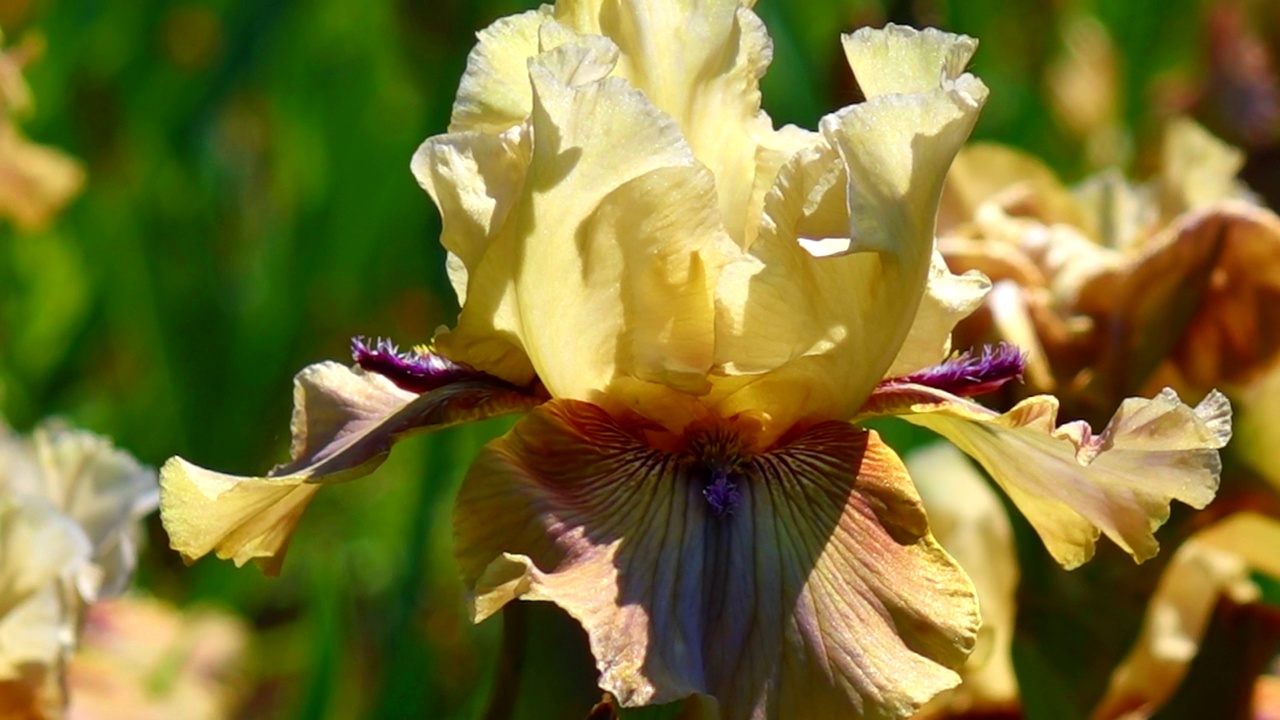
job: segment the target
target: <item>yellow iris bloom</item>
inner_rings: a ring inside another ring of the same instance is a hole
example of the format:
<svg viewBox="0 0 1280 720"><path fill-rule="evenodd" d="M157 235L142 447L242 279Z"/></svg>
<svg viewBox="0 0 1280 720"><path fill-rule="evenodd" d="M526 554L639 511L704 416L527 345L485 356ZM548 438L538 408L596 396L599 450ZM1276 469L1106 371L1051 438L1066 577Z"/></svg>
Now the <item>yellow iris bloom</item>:
<svg viewBox="0 0 1280 720"><path fill-rule="evenodd" d="M769 61L771 42L748 4L731 1L562 2L498 21L481 33L461 83L448 133L428 139L413 158L413 172L440 208L451 279L463 306L456 328L438 334L429 353L356 343L356 368L321 362L297 376L292 462L265 477L239 479L174 459L162 469L162 515L173 545L189 562L209 552L276 570L299 515L319 485L371 472L398 436L502 412L528 412L509 434L484 448L464 482L455 511L456 552L479 621L514 599L554 601L584 626L603 686L626 707L700 696L724 718L905 717L954 684L980 626L974 586L931 535L922 504L900 459L859 419L897 414L942 433L979 460L1027 515L1057 559L1069 566L1086 561L1102 533L1142 560L1157 551L1153 534L1174 498L1201 507L1217 490L1217 449L1230 437L1229 406L1219 394L1190 409L1171 393L1127 401L1101 434L1077 422L1057 427L1055 399L1037 396L1001 416L961 397L1014 377L1022 360L1007 350L949 360L951 327L981 302L989 283L981 274L952 275L934 250L934 218L947 169L975 122L988 90L963 69L977 45L971 38L893 26L846 35L843 50L867 100L823 117L817 132L775 127L760 108L758 81Z"/></svg>

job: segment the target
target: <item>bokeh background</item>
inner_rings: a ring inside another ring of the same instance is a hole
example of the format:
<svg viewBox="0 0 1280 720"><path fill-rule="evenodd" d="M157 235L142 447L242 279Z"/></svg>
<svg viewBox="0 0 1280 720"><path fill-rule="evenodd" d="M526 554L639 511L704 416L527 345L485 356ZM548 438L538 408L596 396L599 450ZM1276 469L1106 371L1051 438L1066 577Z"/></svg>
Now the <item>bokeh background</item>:
<svg viewBox="0 0 1280 720"><path fill-rule="evenodd" d="M423 138L443 131L474 32L503 15L536 6L513 0L212 0L208 2L0 0L0 25L8 42L41 36L46 50L28 72L37 111L23 126L35 140L62 148L86 164L86 189L52 225L32 232L0 224L0 411L20 431L51 414L107 435L154 467L173 454L228 472L257 473L286 458L292 374L314 360L346 357L351 335L386 335L405 345L425 341L458 310L444 275L438 215L409 172L409 158ZM992 89L975 136L1023 147L1043 157L1069 181L1111 164L1140 177L1151 167L1162 121L1186 112L1250 154L1243 178L1275 203L1280 184L1275 157L1280 103L1273 62L1280 37L1280 3L1137 0L1118 2L940 0L888 3L848 0L761 0L758 9L775 40L774 64L763 85L764 103L776 122L815 126L819 116L857 97L839 51L838 32L890 20L968 33L982 42L973 69ZM375 476L321 492L300 525L280 578L212 559L184 568L152 516L139 577L141 590L185 606L213 604L243 616L256 632L250 659L242 669L245 718L480 718L504 659L525 650L502 646L501 621L471 626L451 554L450 507L463 471L479 447L511 424L501 420L405 441ZM561 619L539 607L525 617L533 633L517 717L579 717L581 638ZM1048 681L1046 701L1028 701L1031 717L1080 718L1101 688L1096 683L1073 694ZM1024 682L1060 671L1021 664ZM922 438L889 429L901 448Z"/></svg>

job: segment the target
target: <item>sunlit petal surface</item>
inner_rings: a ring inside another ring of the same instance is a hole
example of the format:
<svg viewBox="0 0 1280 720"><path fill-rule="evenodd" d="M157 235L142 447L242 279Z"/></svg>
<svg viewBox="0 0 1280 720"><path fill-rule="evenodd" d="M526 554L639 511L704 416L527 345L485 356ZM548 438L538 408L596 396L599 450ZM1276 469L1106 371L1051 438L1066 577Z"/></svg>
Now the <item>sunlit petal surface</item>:
<svg viewBox="0 0 1280 720"><path fill-rule="evenodd" d="M1170 389L1151 399L1131 398L1123 403L1104 430L1095 434L1087 424L1079 421L1058 425L1058 401L1050 396L1035 396L1002 414L941 391L919 385L884 385L863 409L867 415L895 415L939 433L980 463L1032 524L1054 558L1070 569L1092 558L1097 535L1104 534L1140 562L1153 556L1159 548L1153 533L1167 518L1173 499L1201 509L1216 495L1221 467L1217 450L1230 439L1230 404L1220 393L1212 393L1195 408L1183 404Z"/></svg>
<svg viewBox="0 0 1280 720"><path fill-rule="evenodd" d="M584 625L601 673L601 685L627 705L668 702L694 693L715 696L724 718L902 717L957 680L956 672L972 645L979 621L971 584L931 537L919 500L898 458L871 433L834 421L796 432L768 453L739 456L725 477L713 481L714 466L699 465L697 452L669 453L648 448L596 406L555 400L535 410L508 435L484 449L465 481L454 516L457 551L479 620L517 598L553 601Z"/></svg>
<svg viewBox="0 0 1280 720"><path fill-rule="evenodd" d="M748 257L727 270L718 289L717 363L728 375L761 375L719 403L722 414L751 410L766 413L782 428L800 417L850 417L896 360L918 314L932 264L934 217L947 167L971 129L987 93L981 82L961 70L975 46L971 38L892 26L882 32L860 31L845 38L846 56L868 99L825 117L821 124L823 142L798 153L785 165L765 202L765 221ZM971 304L973 292L947 291L944 305L959 308ZM938 336L916 341L929 353L938 353L946 342ZM924 311L927 325L945 324L927 320L939 310L932 299ZM909 356L901 364L908 367L919 361ZM938 278L951 275L938 268Z"/></svg>
<svg viewBox="0 0 1280 720"><path fill-rule="evenodd" d="M179 458L171 458L161 470L161 515L172 546L189 563L210 552L241 565L254 559L271 575L278 572L295 525L321 484L346 481L368 474L384 461L392 443L411 433L428 431L463 422L524 410L538 402L530 395L490 379L462 380L419 395L402 389L385 376L326 361L301 370L295 381L291 460L263 477L240 477L206 470Z"/></svg>

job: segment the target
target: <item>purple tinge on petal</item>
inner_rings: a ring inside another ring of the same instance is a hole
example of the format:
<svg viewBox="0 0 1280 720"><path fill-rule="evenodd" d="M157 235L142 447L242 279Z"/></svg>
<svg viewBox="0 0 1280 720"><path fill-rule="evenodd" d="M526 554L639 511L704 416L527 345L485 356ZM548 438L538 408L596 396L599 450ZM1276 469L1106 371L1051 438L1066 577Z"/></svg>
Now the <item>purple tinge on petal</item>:
<svg viewBox="0 0 1280 720"><path fill-rule="evenodd" d="M909 383L927 386L960 396L975 396L995 390L1014 379L1022 380L1026 362L1025 354L1012 344L1001 342L993 346L985 344L979 352L967 351L918 372L884 381L888 384Z"/></svg>
<svg viewBox="0 0 1280 720"><path fill-rule="evenodd" d="M741 498L736 482L726 468L717 466L711 468L709 482L702 492L716 517L723 517L733 514Z"/></svg>
<svg viewBox="0 0 1280 720"><path fill-rule="evenodd" d="M452 361L439 355L417 349L402 352L390 339L380 338L373 340L359 336L352 338L351 346L354 362L364 370L382 375L402 389L417 393L425 393L456 382L488 376L466 365ZM493 377L494 382L502 382Z"/></svg>

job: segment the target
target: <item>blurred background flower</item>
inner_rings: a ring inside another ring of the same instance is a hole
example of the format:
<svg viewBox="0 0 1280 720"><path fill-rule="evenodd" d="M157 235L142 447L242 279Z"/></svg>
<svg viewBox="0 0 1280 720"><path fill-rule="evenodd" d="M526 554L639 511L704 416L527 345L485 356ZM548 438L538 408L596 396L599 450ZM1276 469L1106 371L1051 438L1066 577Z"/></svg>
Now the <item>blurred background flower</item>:
<svg viewBox="0 0 1280 720"><path fill-rule="evenodd" d="M87 172L83 192L43 227L0 220L0 408L23 431L52 413L105 435L153 466L176 453L208 466L246 473L286 459L291 375L315 358L346 358L348 337L360 333L424 339L456 315L433 208L409 174L409 158L423 138L442 131L473 34L497 18L538 4L511 0L453 0L384 2L245 0L115 3L0 0L6 49L43 37L42 56L21 68L35 106L20 122L24 139L80 160ZM1018 147L1038 157L1068 186L1113 163L1133 178L1150 178L1159 164L1161 130L1174 115L1187 114L1243 152L1239 177L1273 208L1280 198L1275 103L1280 8L1266 1L1158 0L1001 3L987 0L761 0L758 9L775 41L774 64L763 82L764 107L776 121L813 126L824 111L855 99L837 41L838 32L889 20L967 33L983 43L973 69L992 89L975 137ZM208 560L186 569L151 516L138 574L141 587L180 608L207 601L232 608L253 632L238 716L256 718L465 718L480 715L499 665L500 627L469 624L451 551L449 511L462 472L481 445L510 426L502 419L404 442L376 477L355 487L335 486L315 498L279 579ZM1093 708L1135 637L1163 559L1142 566L1094 561L1088 583L1072 585L1034 561L1038 541L1016 517L1012 531L1023 566L1013 651L1024 713L1032 718L1084 718ZM583 639L557 617L533 608L530 644L556 649L540 662L526 662L517 717L581 717L599 697L563 669L581 659ZM923 431L890 424L884 431L899 450L930 440ZM1161 536L1167 560L1183 535L1175 520ZM1061 620L1072 609L1090 617L1086 624ZM563 710L571 696L584 698L581 710Z"/></svg>

